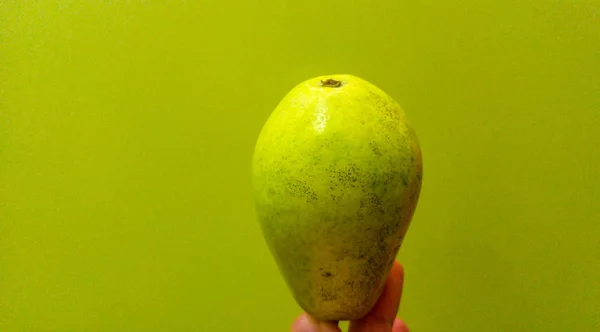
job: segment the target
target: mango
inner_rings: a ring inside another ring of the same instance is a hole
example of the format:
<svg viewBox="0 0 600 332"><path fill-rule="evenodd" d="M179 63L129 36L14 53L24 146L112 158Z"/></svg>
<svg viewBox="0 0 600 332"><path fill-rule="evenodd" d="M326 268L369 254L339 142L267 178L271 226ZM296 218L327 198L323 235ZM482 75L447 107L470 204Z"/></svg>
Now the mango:
<svg viewBox="0 0 600 332"><path fill-rule="evenodd" d="M417 136L404 111L395 100L373 84L357 76L337 74L312 78L298 84L282 99L266 121L257 139L252 160L252 179L255 208L262 234L282 276L299 306L315 318L328 321L354 320L366 315L379 298L392 265L395 260L414 214L420 195L422 180L422 155Z"/></svg>

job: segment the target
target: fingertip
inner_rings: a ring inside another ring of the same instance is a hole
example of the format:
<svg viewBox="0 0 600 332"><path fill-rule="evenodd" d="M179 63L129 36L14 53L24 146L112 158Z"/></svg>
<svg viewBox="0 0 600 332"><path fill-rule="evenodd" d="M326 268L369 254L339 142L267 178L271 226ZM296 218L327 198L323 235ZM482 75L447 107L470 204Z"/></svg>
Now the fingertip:
<svg viewBox="0 0 600 332"><path fill-rule="evenodd" d="M407 325L403 321L399 319L395 319L392 330L392 332L409 332L409 329Z"/></svg>
<svg viewBox="0 0 600 332"><path fill-rule="evenodd" d="M304 330L303 327L305 323L304 322L304 314L303 314L296 318L291 327L291 328L290 332L299 332Z"/></svg>
<svg viewBox="0 0 600 332"><path fill-rule="evenodd" d="M318 321L306 313L302 313L294 322L291 329L291 332L339 332L341 331L334 323L320 322Z"/></svg>
<svg viewBox="0 0 600 332"><path fill-rule="evenodd" d="M318 326L316 326L310 318L305 312L304 314L300 315L294 322L291 329L291 332L318 332Z"/></svg>
<svg viewBox="0 0 600 332"><path fill-rule="evenodd" d="M395 260L391 270L390 273L390 277L394 280L402 280L404 277L405 272L404 267L399 261Z"/></svg>

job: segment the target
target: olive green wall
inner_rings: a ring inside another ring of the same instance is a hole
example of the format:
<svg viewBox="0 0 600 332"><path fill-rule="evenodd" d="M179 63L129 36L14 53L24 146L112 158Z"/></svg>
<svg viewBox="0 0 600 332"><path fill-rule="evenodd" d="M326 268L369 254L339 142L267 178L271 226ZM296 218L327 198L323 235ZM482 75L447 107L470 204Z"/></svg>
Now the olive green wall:
<svg viewBox="0 0 600 332"><path fill-rule="evenodd" d="M282 281L262 239L253 211L249 171L253 145L264 120L288 90L305 78L330 73L352 73L371 81L396 98L407 111L420 137L424 156L424 184L421 201L399 258L406 267L405 295L400 313L415 332L464 331L600 331L600 0L475 1L320 1L0 1L0 331L286 331L299 310Z"/></svg>

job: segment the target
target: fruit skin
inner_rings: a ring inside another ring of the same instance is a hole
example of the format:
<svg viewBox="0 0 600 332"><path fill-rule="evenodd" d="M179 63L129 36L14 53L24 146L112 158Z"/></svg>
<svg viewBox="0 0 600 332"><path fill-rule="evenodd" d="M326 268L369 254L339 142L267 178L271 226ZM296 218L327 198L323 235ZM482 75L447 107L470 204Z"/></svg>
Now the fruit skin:
<svg viewBox="0 0 600 332"><path fill-rule="evenodd" d="M402 109L393 99L371 83L352 75L328 75L313 78L300 83L285 96L267 120L256 142L252 163L253 186L256 211L265 240L280 270L296 301L306 312L321 320L351 320L363 317L376 303L407 231L419 199L422 175L422 157L418 140ZM330 79L343 82L340 87L322 85Z"/></svg>

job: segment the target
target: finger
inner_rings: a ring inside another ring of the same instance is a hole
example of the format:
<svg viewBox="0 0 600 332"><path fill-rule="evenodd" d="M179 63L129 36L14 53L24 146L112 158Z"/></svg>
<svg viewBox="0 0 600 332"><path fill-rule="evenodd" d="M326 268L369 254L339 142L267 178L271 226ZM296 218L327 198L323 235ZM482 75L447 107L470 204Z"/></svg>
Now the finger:
<svg viewBox="0 0 600 332"><path fill-rule="evenodd" d="M399 262L395 261L393 265L389 276L386 282L385 288L376 304L373 308L364 318L351 322L349 332L376 331L390 331L394 323L399 308L402 291L404 276L404 272L403 268Z"/></svg>
<svg viewBox="0 0 600 332"><path fill-rule="evenodd" d="M341 332L341 330L336 323L326 322L321 322L316 320L316 319L305 313L296 319L291 328L291 332Z"/></svg>
<svg viewBox="0 0 600 332"><path fill-rule="evenodd" d="M409 332L408 326L401 320L400 319L396 319L394 322L392 330L392 332Z"/></svg>
<svg viewBox="0 0 600 332"><path fill-rule="evenodd" d="M404 271L403 267L399 262L395 261L393 265L384 290L375 306L368 315L377 319L387 322L392 325L398 312L403 288L404 276Z"/></svg>

